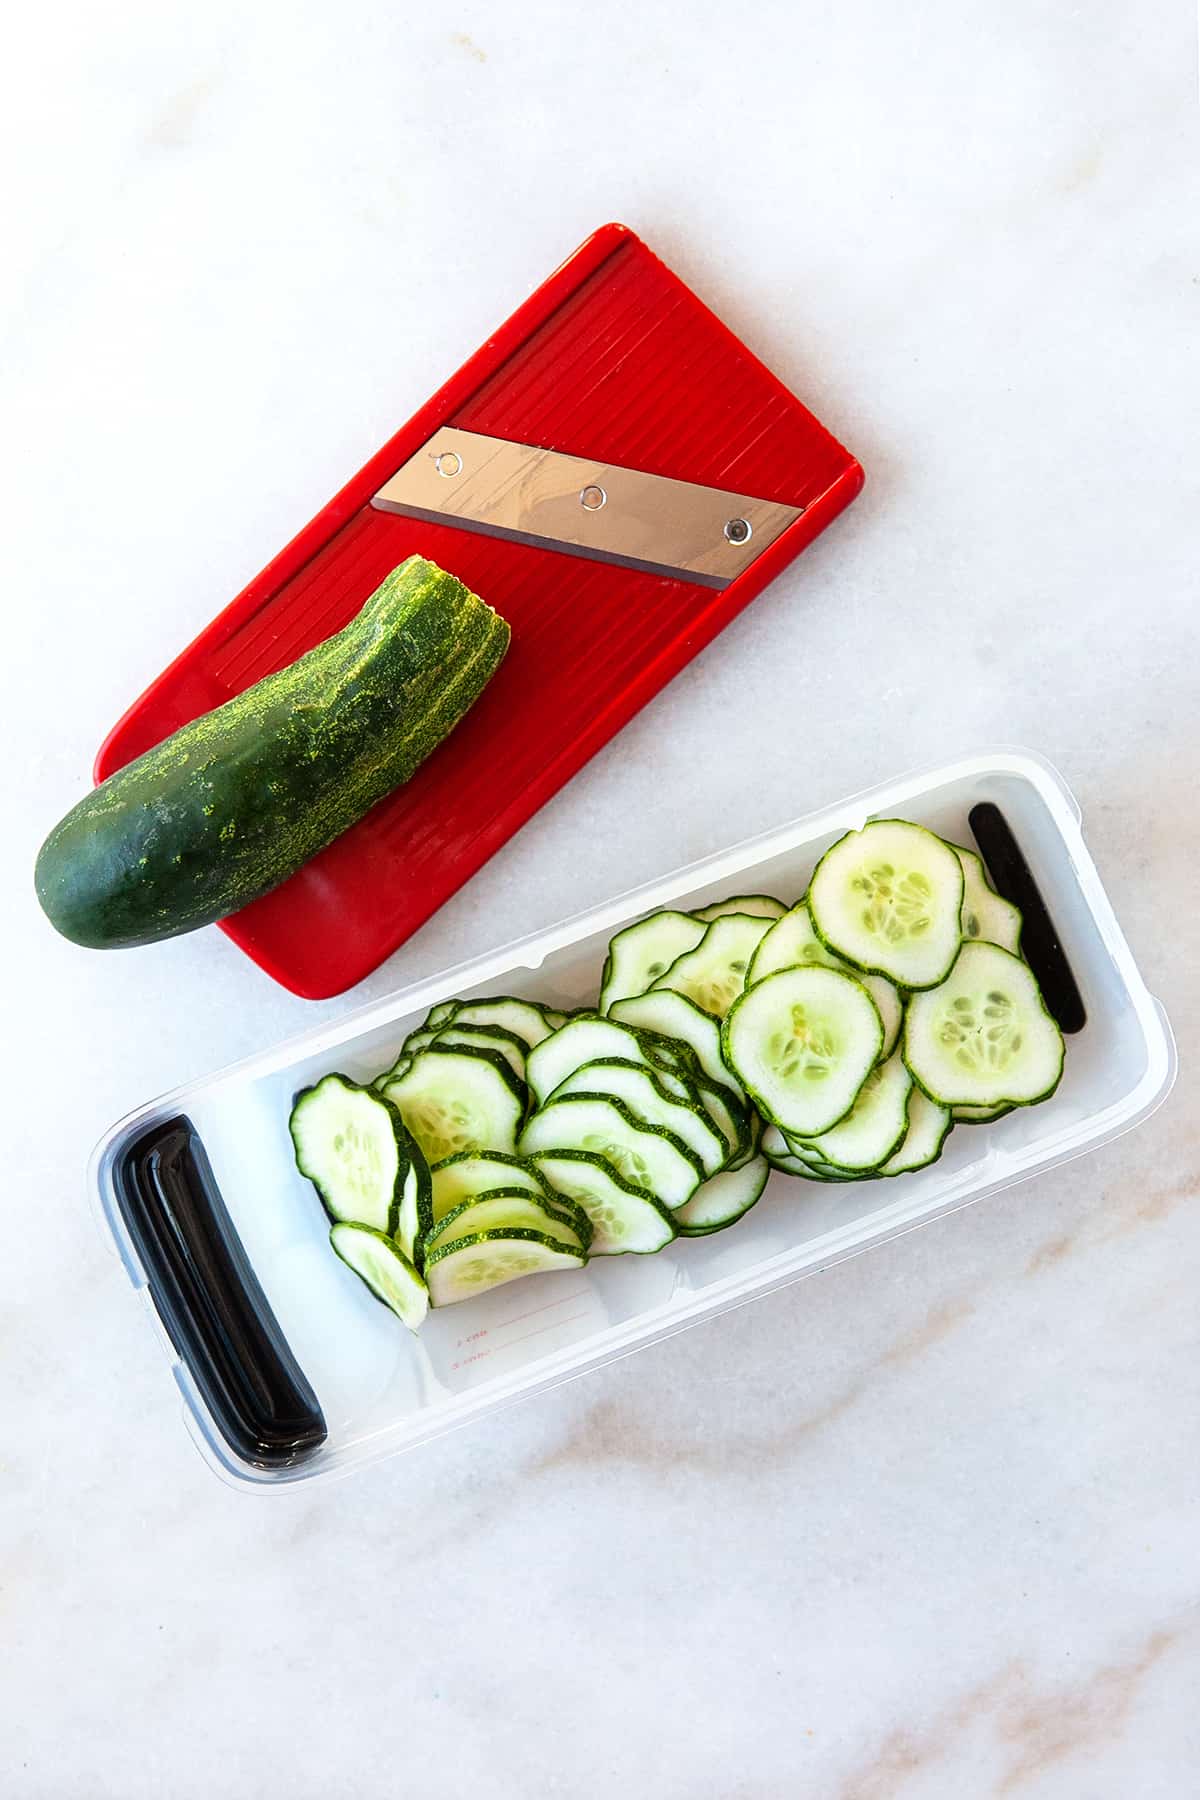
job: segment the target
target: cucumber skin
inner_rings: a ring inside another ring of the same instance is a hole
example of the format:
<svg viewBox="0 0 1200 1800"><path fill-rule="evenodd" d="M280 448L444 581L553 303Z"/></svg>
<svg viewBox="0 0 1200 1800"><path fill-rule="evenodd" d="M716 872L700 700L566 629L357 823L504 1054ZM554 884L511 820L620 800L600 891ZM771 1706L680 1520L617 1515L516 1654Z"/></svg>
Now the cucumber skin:
<svg viewBox="0 0 1200 1800"><path fill-rule="evenodd" d="M35 885L39 901L55 929L75 943L94 948L132 947L180 934L223 918L276 887L410 776L477 698L508 649L509 626L456 578L416 555L391 572L348 626L292 664L182 728L87 794L50 833L37 858Z"/></svg>
<svg viewBox="0 0 1200 1800"><path fill-rule="evenodd" d="M586 1257L593 1234L592 1223L574 1201L569 1202L573 1211L568 1211L563 1204L569 1197L556 1193L545 1203L535 1194L523 1189L499 1187L467 1196L440 1218L425 1235L423 1249L433 1250L443 1247L439 1241L444 1226L466 1215L473 1206L482 1201L497 1199L525 1199L541 1209L551 1221L567 1226L577 1234L579 1255ZM563 1240L563 1247L572 1251L577 1247ZM582 1216L582 1222L573 1215L577 1210ZM486 1229L510 1229L505 1226ZM549 1230L545 1235L554 1236Z"/></svg>

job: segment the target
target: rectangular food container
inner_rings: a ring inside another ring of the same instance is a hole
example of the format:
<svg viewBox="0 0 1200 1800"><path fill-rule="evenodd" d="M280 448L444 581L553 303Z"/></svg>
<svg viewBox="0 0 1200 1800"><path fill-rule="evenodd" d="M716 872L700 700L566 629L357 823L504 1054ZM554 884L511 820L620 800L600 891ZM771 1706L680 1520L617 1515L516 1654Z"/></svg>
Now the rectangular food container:
<svg viewBox="0 0 1200 1800"><path fill-rule="evenodd" d="M1146 1118L1167 1095L1175 1074L1174 1045L1165 1012L1145 988L1084 843L1079 808L1058 772L1027 750L998 750L905 776L666 876L553 928L438 976L149 1103L110 1129L94 1153L90 1175L107 1228L131 1279L161 1323L192 1433L211 1467L235 1484L258 1488L341 1474L433 1437L512 1400L540 1391L1107 1142ZM1065 1076L1052 1099L981 1128L955 1130L936 1165L893 1180L826 1186L774 1175L760 1203L727 1232L674 1243L657 1255L598 1258L580 1271L520 1281L430 1316L418 1337L411 1336L328 1249L328 1222L315 1193L294 1168L286 1119L295 1092L334 1068L367 1081L391 1063L405 1035L443 998L515 994L563 1008L594 1002L608 940L618 928L663 905L687 909L739 892L768 892L790 902L803 892L816 859L839 835L873 816L903 816L969 844L968 813L982 800L1000 806L1031 868L1087 1005L1087 1025L1068 1040ZM223 1401L230 1383L254 1383L253 1349L220 1287L242 1279L253 1290L266 1335L318 1403L324 1434L288 1455L264 1457L227 1428ZM131 1153L167 1121L183 1119L203 1146L219 1194L197 1240L159 1242L153 1255L131 1217L126 1180Z"/></svg>

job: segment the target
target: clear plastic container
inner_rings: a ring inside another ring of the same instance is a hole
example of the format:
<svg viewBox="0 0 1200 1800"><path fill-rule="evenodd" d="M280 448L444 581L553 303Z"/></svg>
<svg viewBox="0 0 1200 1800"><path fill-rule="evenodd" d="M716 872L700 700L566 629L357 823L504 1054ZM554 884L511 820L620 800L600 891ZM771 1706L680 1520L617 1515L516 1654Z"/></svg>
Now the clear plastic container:
<svg viewBox="0 0 1200 1800"><path fill-rule="evenodd" d="M1107 1142L1147 1117L1167 1095L1175 1074L1174 1046L1166 1014L1144 986L1082 838L1079 808L1056 770L1030 752L1002 749L903 777L657 880L576 918L378 1002L148 1104L112 1128L95 1151L90 1174L110 1233L134 1283L149 1297L144 1270L118 1206L113 1171L124 1147L158 1121L186 1112L203 1141L233 1226L281 1331L320 1403L329 1435L316 1453L285 1467L259 1467L228 1443L165 1332L189 1427L210 1464L235 1484L259 1487L340 1474L412 1446L515 1399L528 1396ZM761 1202L729 1231L679 1242L654 1256L600 1258L579 1272L532 1278L430 1316L418 1338L409 1334L330 1253L323 1209L293 1165L286 1116L295 1090L334 1068L367 1080L389 1064L407 1032L442 998L513 993L565 1008L593 1001L608 939L617 929L657 906L695 907L735 892L766 891L790 900L803 891L816 858L839 834L878 814L905 816L969 844L967 813L981 799L998 803L1017 836L1057 928L1087 1006L1088 1024L1069 1041L1064 1079L1052 1100L983 1128L956 1130L935 1166L892 1181L826 1187L774 1175Z"/></svg>

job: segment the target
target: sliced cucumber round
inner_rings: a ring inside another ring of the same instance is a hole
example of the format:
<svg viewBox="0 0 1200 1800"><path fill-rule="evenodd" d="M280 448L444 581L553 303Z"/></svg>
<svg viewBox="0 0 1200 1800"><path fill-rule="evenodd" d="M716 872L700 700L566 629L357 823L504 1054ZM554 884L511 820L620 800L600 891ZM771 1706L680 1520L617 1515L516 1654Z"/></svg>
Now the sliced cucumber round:
<svg viewBox="0 0 1200 1800"><path fill-rule="evenodd" d="M520 1190L542 1198L548 1197L547 1184L539 1172L524 1159L515 1155L495 1153L483 1154L469 1151L456 1154L437 1164L431 1171L432 1222L437 1222L463 1201L500 1188Z"/></svg>
<svg viewBox="0 0 1200 1800"><path fill-rule="evenodd" d="M702 1070L712 1081L729 1085L732 1073L723 1058L719 1023L685 996L666 989L655 989L644 995L630 998L614 1004L611 1018L636 1029L657 1033L669 1040L682 1042L692 1049Z"/></svg>
<svg viewBox="0 0 1200 1800"><path fill-rule="evenodd" d="M435 1224L424 1240L424 1253L427 1260L434 1249L456 1240L476 1235L481 1231L498 1228L532 1229L551 1237L573 1250L586 1253L592 1233L586 1218L584 1234L577 1229L571 1214L549 1201L518 1188L502 1189L463 1200ZM578 1214L580 1209L572 1207L572 1214Z"/></svg>
<svg viewBox="0 0 1200 1800"><path fill-rule="evenodd" d="M388 1234L396 1227L404 1180L412 1159L411 1145L400 1112L386 1098L338 1073L332 1073L297 1096L288 1121L298 1169L314 1184L330 1217L336 1222L354 1223Z"/></svg>
<svg viewBox="0 0 1200 1800"><path fill-rule="evenodd" d="M668 1090L693 1104L700 1104L727 1143L730 1161L748 1160L751 1111L743 1095L736 1090L732 1074L721 1063L722 1077L715 1081L703 1070L692 1046L680 1040L663 1037L654 1032L646 1031L638 1033L642 1049Z"/></svg>
<svg viewBox="0 0 1200 1800"><path fill-rule="evenodd" d="M847 973L855 974L875 1003L880 1014L884 1038L879 1060L886 1060L898 1046L903 1024L904 1003L895 985L886 977L869 973L859 973L846 964Z"/></svg>
<svg viewBox="0 0 1200 1800"><path fill-rule="evenodd" d="M515 1073L511 1059L498 1049L490 1047L479 1041L469 1041L464 1032L460 1032L456 1044L444 1043L440 1035L416 1054L414 1062L430 1056L452 1055L472 1058L490 1064L502 1078L524 1110L528 1103L528 1087L524 1076Z"/></svg>
<svg viewBox="0 0 1200 1800"><path fill-rule="evenodd" d="M682 912L664 910L650 916L616 934L610 943L601 982L599 1009L605 1015L619 999L645 992L683 954L696 947L705 934L706 926L696 918Z"/></svg>
<svg viewBox="0 0 1200 1800"><path fill-rule="evenodd" d="M389 1082L383 1093L398 1108L406 1126L432 1166L462 1151L514 1153L524 1110L523 1100L515 1091L510 1070L490 1053L461 1050L439 1050L435 1046L418 1055L405 1073Z"/></svg>
<svg viewBox="0 0 1200 1800"><path fill-rule="evenodd" d="M406 1134L410 1149L410 1162L403 1178L396 1222L393 1235L400 1249L419 1270L421 1249L425 1234L433 1222L432 1178L427 1162L419 1146L410 1134Z"/></svg>
<svg viewBox="0 0 1200 1800"><path fill-rule="evenodd" d="M903 1055L913 1075L928 1096L942 1105L988 1107L1030 1104L1050 1096L1061 1078L1064 1054L1062 1034L1046 1008L1036 980L1028 966L1011 953L985 942L965 943L948 977L937 989L912 996L906 1014Z"/></svg>
<svg viewBox="0 0 1200 1800"><path fill-rule="evenodd" d="M748 1211L762 1195L769 1177L770 1166L765 1156L758 1155L738 1168L722 1171L702 1184L691 1199L675 1215L680 1236L708 1235L732 1225Z"/></svg>
<svg viewBox="0 0 1200 1800"><path fill-rule="evenodd" d="M655 1068L687 1080L708 1079L701 1070L698 1058L691 1046L679 1040L673 1040L648 1031L639 1031L638 1035L643 1051Z"/></svg>
<svg viewBox="0 0 1200 1800"><path fill-rule="evenodd" d="M907 1103L907 1130L900 1145L875 1173L889 1177L923 1168L937 1161L954 1122L951 1112L931 1101L914 1082L909 1093Z"/></svg>
<svg viewBox="0 0 1200 1800"><path fill-rule="evenodd" d="M771 1125L764 1130L761 1145L761 1153L771 1168L789 1176L816 1180L837 1178L832 1176L821 1176L816 1174L809 1162L795 1153L778 1127Z"/></svg>
<svg viewBox="0 0 1200 1800"><path fill-rule="evenodd" d="M432 1306L440 1307L476 1298L486 1291L527 1275L582 1268L585 1257L551 1236L537 1231L499 1228L446 1244L428 1254L425 1276Z"/></svg>
<svg viewBox="0 0 1200 1800"><path fill-rule="evenodd" d="M564 1079L586 1063L606 1058L618 1058L651 1066L651 1059L637 1032L617 1022L591 1014L571 1019L532 1051L528 1059L527 1076L531 1097L536 1104L544 1103Z"/></svg>
<svg viewBox="0 0 1200 1800"><path fill-rule="evenodd" d="M741 1095L735 1092L728 1075L723 1083L715 1083L700 1072L692 1080L693 1094L725 1141L727 1166L749 1160L752 1126L752 1110Z"/></svg>
<svg viewBox="0 0 1200 1800"><path fill-rule="evenodd" d="M757 1111L747 1104L746 1111L748 1129L746 1141L731 1158L728 1167L732 1170L739 1169L759 1153L761 1141L764 1130L764 1123Z"/></svg>
<svg viewBox="0 0 1200 1800"><path fill-rule="evenodd" d="M391 1081L397 1079L406 1072L414 1060L413 1055L402 1050L394 1063L371 1082L372 1090L383 1091Z"/></svg>
<svg viewBox="0 0 1200 1800"><path fill-rule="evenodd" d="M656 1253L677 1235L673 1214L648 1190L624 1182L604 1158L592 1152L564 1150L536 1153L531 1160L560 1195L575 1202L587 1215L594 1229L589 1256Z"/></svg>
<svg viewBox="0 0 1200 1800"><path fill-rule="evenodd" d="M391 1309L411 1331L417 1332L428 1311L429 1295L425 1283L413 1265L390 1238L373 1228L348 1222L334 1224L330 1233L330 1244L343 1262L358 1275L376 1297Z"/></svg>
<svg viewBox="0 0 1200 1800"><path fill-rule="evenodd" d="M567 1076L552 1093L550 1101L573 1094L607 1095L623 1102L641 1123L665 1128L684 1143L699 1160L705 1177L716 1174L725 1164L730 1148L698 1101L693 1103L673 1097L653 1069L646 1065L612 1058L587 1063Z"/></svg>
<svg viewBox="0 0 1200 1800"><path fill-rule="evenodd" d="M806 901L801 901L778 921L761 941L753 957L747 979L748 986L783 968L815 963L854 974L868 990L879 1010L885 1032L881 1060L889 1057L899 1041L903 1012L901 997L894 984L885 976L861 972L827 947L817 935Z"/></svg>
<svg viewBox="0 0 1200 1800"><path fill-rule="evenodd" d="M521 1153L530 1156L542 1151L585 1150L601 1155L624 1181L647 1190L673 1210L686 1202L699 1185L704 1173L699 1158L684 1143L665 1128L641 1123L623 1102L614 1098L574 1094L550 1102L529 1119L521 1136Z"/></svg>
<svg viewBox="0 0 1200 1800"><path fill-rule="evenodd" d="M926 829L898 819L872 820L861 831L846 833L819 861L808 890L808 906L817 933L827 946L864 971L883 974L904 989L928 989L940 983L949 972L961 941L960 919L964 888L963 868L954 850Z"/></svg>
<svg viewBox="0 0 1200 1800"><path fill-rule="evenodd" d="M973 1124L992 1123L1015 1109L1011 1103L1002 1103L994 1106L956 1106L951 1109L954 1123Z"/></svg>
<svg viewBox="0 0 1200 1800"><path fill-rule="evenodd" d="M461 1002L456 999L450 999L437 1004L428 1012L425 1022L426 1027L433 1027L441 1023L447 1022L454 1014Z"/></svg>
<svg viewBox="0 0 1200 1800"><path fill-rule="evenodd" d="M549 1035L551 1028L541 1008L533 1002L508 997L494 997L489 999L457 1003L452 1020L457 1025L497 1026L514 1034L525 1042L531 1049Z"/></svg>
<svg viewBox="0 0 1200 1800"><path fill-rule="evenodd" d="M819 1164L827 1164L838 1171L862 1172L880 1167L900 1147L908 1127L907 1101L914 1083L898 1051L886 1061L878 1064L868 1074L848 1115L826 1133L791 1142L793 1150Z"/></svg>
<svg viewBox="0 0 1200 1800"><path fill-rule="evenodd" d="M524 1040L516 1034L501 1027L462 1025L455 1020L434 1029L429 1039L424 1032L416 1035L426 1041L419 1043L413 1038L406 1040L405 1049L411 1053L432 1047L443 1048L482 1049L494 1052L508 1065L517 1081L524 1087L526 1082L526 1065L527 1047Z"/></svg>
<svg viewBox="0 0 1200 1800"><path fill-rule="evenodd" d="M747 975L747 987L780 970L810 962L836 967L842 965L842 960L824 946L816 934L805 900L801 900L773 924L756 947Z"/></svg>
<svg viewBox="0 0 1200 1800"><path fill-rule="evenodd" d="M771 896L756 894L737 896L692 911L692 917L703 922L709 922L729 914L735 914L772 919L777 919L783 916L787 909L783 902Z"/></svg>
<svg viewBox="0 0 1200 1800"><path fill-rule="evenodd" d="M978 854L954 843L952 848L959 859L964 872L964 895L961 913L961 930L963 938L968 941L978 940L992 943L1014 954L1018 953L1023 920L1020 910L993 890L987 880L983 864Z"/></svg>
<svg viewBox="0 0 1200 1800"><path fill-rule="evenodd" d="M666 989L683 995L713 1017L722 1019L745 986L748 968L758 944L771 927L771 920L742 914L723 914L708 926L698 946L680 957L653 985L650 991Z"/></svg>
<svg viewBox="0 0 1200 1800"><path fill-rule="evenodd" d="M793 1136L812 1137L829 1130L850 1111L881 1050L883 1030L878 1009L863 985L852 976L816 965L778 971L752 987L735 1003L723 1027L723 1054L763 1117Z"/></svg>

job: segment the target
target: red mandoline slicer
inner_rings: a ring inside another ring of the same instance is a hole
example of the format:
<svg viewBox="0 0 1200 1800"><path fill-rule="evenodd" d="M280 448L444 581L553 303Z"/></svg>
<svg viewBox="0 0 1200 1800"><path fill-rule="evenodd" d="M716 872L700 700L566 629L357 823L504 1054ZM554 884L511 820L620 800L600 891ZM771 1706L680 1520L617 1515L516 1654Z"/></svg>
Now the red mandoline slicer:
<svg viewBox="0 0 1200 1800"><path fill-rule="evenodd" d="M413 778L280 887L220 926L265 972L302 997L326 998L358 982L397 948L847 505L863 484L860 465L629 229L612 223L588 239L150 686L107 736L95 764L99 781L195 717L288 663L347 623L390 570L416 551L454 572L511 622L512 649L481 700Z"/></svg>

